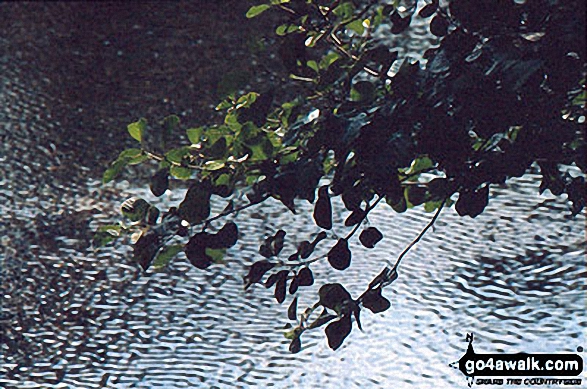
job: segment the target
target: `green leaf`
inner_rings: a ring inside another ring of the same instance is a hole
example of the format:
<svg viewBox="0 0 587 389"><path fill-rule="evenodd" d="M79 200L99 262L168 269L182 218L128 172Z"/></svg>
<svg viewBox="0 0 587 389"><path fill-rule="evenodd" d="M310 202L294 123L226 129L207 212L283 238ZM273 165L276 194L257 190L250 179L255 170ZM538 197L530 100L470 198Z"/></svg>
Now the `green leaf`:
<svg viewBox="0 0 587 389"><path fill-rule="evenodd" d="M256 101L259 96L259 93L254 92L250 92L238 98L236 108L238 109L245 108L249 108Z"/></svg>
<svg viewBox="0 0 587 389"><path fill-rule="evenodd" d="M192 171L188 168L177 166L172 166L170 169L170 174L174 177L182 180L186 180L191 178Z"/></svg>
<svg viewBox="0 0 587 389"><path fill-rule="evenodd" d="M147 123L146 119L142 118L138 120L140 121L134 122L132 123L127 126L127 129L132 138L140 142L141 142L143 133L144 133Z"/></svg>
<svg viewBox="0 0 587 389"><path fill-rule="evenodd" d="M300 30L300 26L293 24L283 24L279 26L278 26L275 31L277 35L282 36L288 35L289 34Z"/></svg>
<svg viewBox="0 0 587 389"><path fill-rule="evenodd" d="M131 159L136 158L142 155L142 150L138 148L128 148L130 149L123 150L119 155L118 159L127 158Z"/></svg>
<svg viewBox="0 0 587 389"><path fill-rule="evenodd" d="M104 172L103 177L103 183L105 184L113 180L117 176L118 176L126 165L135 165L143 162L148 159L148 156L144 154L142 150L137 148L129 148L121 152L116 160L112 162L110 167Z"/></svg>
<svg viewBox="0 0 587 389"><path fill-rule="evenodd" d="M434 166L434 164L432 160L426 156L421 156L421 157L414 159L408 171L406 171L406 174L411 174L419 172L430 168Z"/></svg>
<svg viewBox="0 0 587 389"><path fill-rule="evenodd" d="M128 165L137 165L149 159L148 155L142 154L134 158L129 159L127 162Z"/></svg>
<svg viewBox="0 0 587 389"><path fill-rule="evenodd" d="M231 181L231 177L229 174L223 173L225 174L221 174L215 181L215 185L218 186L225 185L229 185Z"/></svg>
<svg viewBox="0 0 587 389"><path fill-rule="evenodd" d="M246 185L249 186L250 186L256 183L259 179L259 175L257 174L248 174L245 180Z"/></svg>
<svg viewBox="0 0 587 389"><path fill-rule="evenodd" d="M246 16L248 18L253 18L259 15L271 7L269 4L262 4L260 5L253 6L247 11Z"/></svg>
<svg viewBox="0 0 587 389"><path fill-rule="evenodd" d="M95 248L101 247L120 237L120 233L122 228L120 225L105 225L99 227L93 237L92 244Z"/></svg>
<svg viewBox="0 0 587 389"><path fill-rule="evenodd" d="M185 156L190 154L190 148L188 147L181 147L179 148L173 149L169 151L165 154L166 159L171 162L177 163L181 163L184 157Z"/></svg>
<svg viewBox="0 0 587 389"><path fill-rule="evenodd" d="M305 46L308 47L314 47L318 42L320 40L325 36L325 32L320 32L318 33L309 33L307 38L305 42Z"/></svg>
<svg viewBox="0 0 587 389"><path fill-rule="evenodd" d="M233 101L232 103L231 99L225 99L216 106L215 108L217 111L224 110L225 110L233 106Z"/></svg>
<svg viewBox="0 0 587 389"><path fill-rule="evenodd" d="M219 263L224 263L224 257L226 253L226 249L212 249L207 247L205 250L206 255L207 255L212 258L213 262L218 264Z"/></svg>
<svg viewBox="0 0 587 389"><path fill-rule="evenodd" d="M224 122L230 129L236 132L242 128L242 126L239 122L236 113L233 112L226 115Z"/></svg>
<svg viewBox="0 0 587 389"><path fill-rule="evenodd" d="M365 29L364 24L363 26L363 21L359 19L356 20L346 25L346 29L347 28L357 33L357 34L361 35L364 33Z"/></svg>
<svg viewBox="0 0 587 389"><path fill-rule="evenodd" d="M355 7L354 7L353 3L349 1L350 2L345 2L336 7L333 11L334 14L343 20L351 18L353 15Z"/></svg>
<svg viewBox="0 0 587 389"><path fill-rule="evenodd" d="M178 244L174 245L171 245L164 248L158 253L154 260L152 265L153 269L157 270L162 268L166 266L171 260L174 257L184 249L183 245Z"/></svg>
<svg viewBox="0 0 587 389"><path fill-rule="evenodd" d="M318 73L319 72L319 68L317 62L314 60L310 60L307 62L307 66L313 70Z"/></svg>
<svg viewBox="0 0 587 389"><path fill-rule="evenodd" d="M582 93L578 95L572 100L572 104L575 105L581 106L585 105L585 104L587 100L587 91L583 91Z"/></svg>
<svg viewBox="0 0 587 389"><path fill-rule="evenodd" d="M191 128L186 130L186 133L189 140L192 144L199 144L201 140L201 137L203 133L204 129L203 127L199 127L195 128Z"/></svg>
<svg viewBox="0 0 587 389"><path fill-rule="evenodd" d="M335 52L331 52L331 53L326 54L320 61L319 65L320 69L325 70L333 63L340 58L339 54Z"/></svg>
<svg viewBox="0 0 587 389"><path fill-rule="evenodd" d="M439 208L442 203L442 201L429 201L424 204L424 208L425 212L432 212Z"/></svg>
<svg viewBox="0 0 587 389"><path fill-rule="evenodd" d="M293 328L290 330L285 332L284 335L287 339L293 339L297 337L299 331L297 328Z"/></svg>
<svg viewBox="0 0 587 389"><path fill-rule="evenodd" d="M117 159L117 160L113 162L109 168L104 172L102 180L104 184L105 184L111 181L119 175L127 164L127 159Z"/></svg>
<svg viewBox="0 0 587 389"><path fill-rule="evenodd" d="M221 160L213 160L215 161L210 161L206 162L203 166L203 169L209 171L213 171L218 170L224 167L225 165L225 161Z"/></svg>
<svg viewBox="0 0 587 389"><path fill-rule="evenodd" d="M221 138L230 132L230 128L226 126L215 126L207 128L204 135L207 142L211 145L215 143Z"/></svg>

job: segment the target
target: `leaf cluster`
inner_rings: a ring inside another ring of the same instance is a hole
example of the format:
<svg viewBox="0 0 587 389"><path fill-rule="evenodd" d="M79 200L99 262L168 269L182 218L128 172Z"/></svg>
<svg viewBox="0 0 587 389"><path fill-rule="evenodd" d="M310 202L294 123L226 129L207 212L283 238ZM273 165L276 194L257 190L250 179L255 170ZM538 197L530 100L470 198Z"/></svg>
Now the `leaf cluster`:
<svg viewBox="0 0 587 389"><path fill-rule="evenodd" d="M190 128L183 132L189 144L176 148L167 148L168 140L180 130L179 118L172 116L151 127L145 118L129 125L128 132L140 145L122 152L103 175L105 184L115 178L127 166L152 161L158 165L149 185L156 198L182 185L188 188L183 202L163 212L143 199L133 199L123 203L122 212L129 222L99 228L94 243L101 246L124 234L135 235L134 257L143 268L161 268L182 250L190 262L200 270L221 262L225 252L238 242L238 221L227 221L218 230L216 222L273 197L295 214L300 200L313 204L313 216L318 232L312 237L293 244L295 250L284 250L287 231L279 230L259 244L259 259L250 265L244 279L245 289L257 283L273 289L275 298L281 304L290 295L294 296L287 315L298 324L289 332L292 352L301 351L301 333L328 323L326 334L330 347L337 350L351 331L353 319L361 329L359 315L362 307L378 313L391 307L381 290L396 278L400 260L437 218L442 208L454 204L459 216L477 217L488 205L491 186L505 184L509 178L522 176L534 164L542 173L540 190L568 196L571 213L576 215L585 207L585 68L584 1L541 0L521 3L490 0L413 1L409 3L376 1L274 0L251 7L246 17L254 18L268 11L283 13L282 23L275 30L281 41L277 52L290 75L290 83L305 85L305 94L291 101L283 101L270 90L230 96L216 107L225 114L223 123ZM321 285L318 303L297 315L297 290L315 284L312 264L325 259L338 272L352 265L351 241L360 230L358 241L371 250L385 235L367 222L370 211L384 202L398 213L417 206L436 213L427 227L398 258L394 266L389 263L356 300L338 283ZM429 20L430 33L440 38L438 46L425 52L426 65L399 56L400 50L374 38L380 26L389 25L390 34L405 33L415 18ZM332 198L340 199L347 210L343 227L333 224ZM213 195L227 202L223 212L210 214ZM575 165L582 175L570 174L562 166ZM318 246L327 245L323 255L314 254Z"/></svg>

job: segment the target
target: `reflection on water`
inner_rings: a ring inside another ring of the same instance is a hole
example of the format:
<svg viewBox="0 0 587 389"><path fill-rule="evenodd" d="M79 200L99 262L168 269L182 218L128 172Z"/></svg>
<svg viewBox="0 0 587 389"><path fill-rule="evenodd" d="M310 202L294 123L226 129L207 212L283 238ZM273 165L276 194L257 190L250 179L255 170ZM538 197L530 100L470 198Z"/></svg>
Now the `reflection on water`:
<svg viewBox="0 0 587 389"><path fill-rule="evenodd" d="M466 385L463 375L447 366L465 353L465 332L475 332L477 352L575 352L578 346L585 346L586 307L585 213L571 219L565 202L548 194L538 195L538 176L531 174L512 181L508 188L494 188L489 208L478 219L460 218L451 210L445 211L435 226L401 264L400 278L383 292L392 302L392 308L378 316L365 312L362 318L364 332L355 329L338 352L329 350L322 330L303 334L303 350L294 356L287 352L288 340L283 337L287 303L277 305L268 290L257 285L245 292L241 278L245 265L258 259L259 237L283 227L288 231L289 248L317 231L307 211L294 218L278 204L265 204L239 216L242 238L229 252L226 264L203 271L195 269L182 257L163 272L142 274L131 261L127 245L118 244L96 252L87 245L93 227L114 218L119 203L129 195L150 195L123 182L103 188L98 181L102 163L119 149L117 129L151 109L186 113L186 121L196 120L187 107L197 94L189 91L196 81L180 76L184 69L166 66L174 61L155 62L165 74L153 74L154 79L180 80L185 94L175 98L173 108L159 104L172 88L132 96L132 86L123 77L127 59L144 58L144 53L115 60L118 51L102 45L109 30L129 25L132 44L158 47L162 56L176 52L178 46L156 39L149 31L162 35L167 22L190 27L199 18L197 12L183 12L170 22L153 17L133 31L133 7L108 4L104 7L37 3L21 5L0 4L0 97L3 105L0 111L0 238L0 388L251 388L255 387L308 388L458 388ZM353 266L343 273L335 272L326 264L317 263L313 270L319 282L339 281L356 297L380 270L382 261L395 258L432 217L418 210L398 215L382 204L368 220L386 235L373 251L353 244ZM81 36L79 21L90 23L93 13L102 24L91 33ZM91 78L89 86L82 81L92 68L114 75L107 81ZM315 302L315 287L302 288L301 307ZM96 11L115 8L119 19L108 24L108 14ZM125 100L119 103L106 93L114 87ZM158 8L160 15L169 16L177 3ZM54 52L59 42L75 47ZM160 201L171 203L181 200L177 194ZM340 205L334 222L344 218ZM133 82L144 82L137 74L129 76ZM100 52L108 59L95 64ZM188 28L185 32L195 36L200 32ZM73 22L78 30L67 30Z"/></svg>

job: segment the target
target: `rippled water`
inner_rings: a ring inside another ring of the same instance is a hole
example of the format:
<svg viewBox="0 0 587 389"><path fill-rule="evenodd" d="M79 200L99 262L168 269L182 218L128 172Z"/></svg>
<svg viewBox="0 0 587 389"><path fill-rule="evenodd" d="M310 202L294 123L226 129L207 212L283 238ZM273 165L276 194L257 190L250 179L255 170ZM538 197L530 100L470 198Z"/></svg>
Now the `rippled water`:
<svg viewBox="0 0 587 389"><path fill-rule="evenodd" d="M585 347L586 309L585 212L572 219L564 201L548 194L538 195L539 178L534 173L512 181L507 188L494 188L488 210L476 219L458 217L453 210L445 210L436 225L402 263L399 280L384 290L393 307L382 314L363 314L364 333L355 328L338 352L328 349L322 330L303 334L303 351L293 356L287 351L288 341L283 337L287 303L278 306L269 291L257 285L245 292L241 278L246 264L258 259L259 237L283 226L288 232L289 245L317 231L307 211L294 218L278 204L265 204L239 216L242 238L227 256L227 264L203 271L195 269L182 257L163 272L142 274L131 261L128 248L123 243L94 252L88 244L94 226L115 218L119 203L130 195L151 195L124 182L102 188L98 180L104 162L119 150L125 131L112 131L141 115L180 112L189 124L199 118L190 102L200 96L194 91L209 84L168 58L175 53L192 66L199 60L178 51L186 41L197 48L203 32L191 26L206 19L184 3L163 4L139 21L133 5L20 4L4 3L0 5L0 215L0 387L13 388L338 388L465 388L465 378L447 365L461 357L466 348L465 333L476 333L476 352L575 352L578 346ZM373 251L353 244L353 266L341 274L318 262L313 269L317 281L339 281L356 297L387 260L393 260L432 217L418 210L398 215L382 204L368 220L386 235ZM301 307L314 303L316 287L302 288ZM212 44L205 47L212 59L223 49ZM178 202L180 194L157 201ZM241 38L227 34L224 45ZM177 16L177 4L188 7Z"/></svg>

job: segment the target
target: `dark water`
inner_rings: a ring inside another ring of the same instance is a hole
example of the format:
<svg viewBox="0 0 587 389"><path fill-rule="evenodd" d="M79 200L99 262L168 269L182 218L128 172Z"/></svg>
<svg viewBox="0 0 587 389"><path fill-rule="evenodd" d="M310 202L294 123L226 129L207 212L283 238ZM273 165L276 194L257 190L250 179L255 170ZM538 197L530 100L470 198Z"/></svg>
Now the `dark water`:
<svg viewBox="0 0 587 389"><path fill-rule="evenodd" d="M251 66L245 38L261 32L238 17L248 9L244 1L194 3L0 3L0 311L0 388L340 388L466 388L463 376L447 365L461 357L466 348L465 333L475 332L477 352L575 352L578 346L585 347L586 309L585 212L572 219L563 198L538 194L539 179L533 173L512 181L507 188L495 188L487 211L476 219L460 218L451 210L445 211L436 225L402 263L399 279L383 293L392 301L392 308L380 315L363 314L364 333L355 328L339 352L329 350L322 331L304 334L302 353L289 355L283 328L287 322L285 306L278 305L264 287L243 292L241 276L246 265L258 258L259 236L286 226L291 245L316 231L308 212L295 218L276 204L266 204L239 217L243 238L228 254L226 264L200 272L181 258L162 273L140 274L124 243L95 252L88 244L94 227L115 218L119 202L134 194L150 198L150 194L125 182L103 187L98 180L104 166L126 143L125 125L140 116L155 118L177 112L189 126L209 118L221 72L240 64ZM399 215L382 205L369 220L386 233L376 250L367 250L353 243L353 266L341 275L320 262L313 269L320 283L338 280L356 297L387 260L392 262L432 216L418 210ZM309 287L300 296L301 307L314 303L315 287ZM157 202L168 204L181 200L178 193Z"/></svg>

